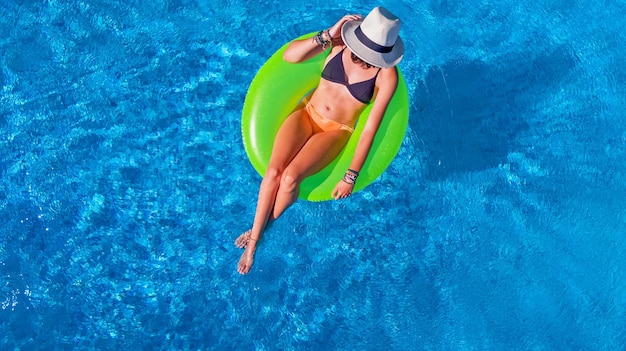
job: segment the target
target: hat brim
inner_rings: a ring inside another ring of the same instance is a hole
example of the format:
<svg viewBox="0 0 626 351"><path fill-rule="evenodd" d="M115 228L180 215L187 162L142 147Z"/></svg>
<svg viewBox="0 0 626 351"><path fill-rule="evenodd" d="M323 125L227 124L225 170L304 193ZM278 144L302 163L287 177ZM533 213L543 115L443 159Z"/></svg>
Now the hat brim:
<svg viewBox="0 0 626 351"><path fill-rule="evenodd" d="M364 61L372 65L383 68L389 68L397 65L402 59L404 51L404 47L402 39L398 36L394 45L391 51L387 53L380 53L371 49L366 46L356 37L355 30L362 22L362 20L346 22L342 27L341 35L343 40L346 45L353 53Z"/></svg>

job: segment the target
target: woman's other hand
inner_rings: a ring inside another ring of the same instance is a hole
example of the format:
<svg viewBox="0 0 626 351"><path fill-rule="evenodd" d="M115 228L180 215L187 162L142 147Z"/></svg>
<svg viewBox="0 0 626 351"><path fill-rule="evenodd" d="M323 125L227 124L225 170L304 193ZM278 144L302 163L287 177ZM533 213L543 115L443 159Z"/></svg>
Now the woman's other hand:
<svg viewBox="0 0 626 351"><path fill-rule="evenodd" d="M346 181L341 180L336 186L333 191L332 193L332 197L336 200L346 198L350 196L353 190L354 184L350 184L345 182Z"/></svg>

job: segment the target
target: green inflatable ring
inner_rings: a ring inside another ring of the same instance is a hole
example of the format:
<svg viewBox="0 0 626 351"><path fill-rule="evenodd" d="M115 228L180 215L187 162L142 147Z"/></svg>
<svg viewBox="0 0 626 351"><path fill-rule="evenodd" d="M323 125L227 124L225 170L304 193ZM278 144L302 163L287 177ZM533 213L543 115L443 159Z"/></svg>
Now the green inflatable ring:
<svg viewBox="0 0 626 351"><path fill-rule="evenodd" d="M330 51L298 64L288 63L281 58L289 42L272 55L258 71L251 83L245 99L242 114L242 135L245 150L252 165L260 175L264 175L269 161L275 136L282 123L305 95L316 87L320 79L324 61ZM408 124L408 94L404 78L398 68L399 79L396 91L389 104L374 141L368 157L361 170L353 192L363 189L381 175L391 162L400 149ZM333 162L319 172L305 179L301 185L299 198L311 201L331 200L333 189L349 167L358 141L372 105L372 103L364 109L360 116L354 132L344 149ZM310 37L312 32L298 38Z"/></svg>

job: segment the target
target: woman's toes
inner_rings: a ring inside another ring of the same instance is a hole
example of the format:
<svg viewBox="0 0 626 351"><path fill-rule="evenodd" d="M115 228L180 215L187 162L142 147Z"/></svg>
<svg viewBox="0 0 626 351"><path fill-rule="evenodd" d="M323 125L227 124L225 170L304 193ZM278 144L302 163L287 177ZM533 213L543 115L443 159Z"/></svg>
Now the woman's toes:
<svg viewBox="0 0 626 351"><path fill-rule="evenodd" d="M250 236L250 229L239 236L235 241L235 246L239 248L244 248L247 244L249 240Z"/></svg>

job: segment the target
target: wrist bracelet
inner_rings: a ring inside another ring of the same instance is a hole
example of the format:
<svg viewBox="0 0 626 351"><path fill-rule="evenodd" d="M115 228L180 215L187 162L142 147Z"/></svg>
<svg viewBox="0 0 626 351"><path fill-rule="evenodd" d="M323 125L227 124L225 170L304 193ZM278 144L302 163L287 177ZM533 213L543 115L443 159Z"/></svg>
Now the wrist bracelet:
<svg viewBox="0 0 626 351"><path fill-rule="evenodd" d="M322 46L322 49L326 49L326 47L332 43L324 38L324 30L322 30L318 32L316 36L313 37L313 41L319 45Z"/></svg>
<svg viewBox="0 0 626 351"><path fill-rule="evenodd" d="M334 39L330 34L329 30L326 30L325 33L328 39L329 43L333 44L332 43L333 38Z"/></svg>
<svg viewBox="0 0 626 351"><path fill-rule="evenodd" d="M344 175L342 179L345 182L352 185L355 184L356 181L358 176L358 173L353 173L356 172L352 170L348 170Z"/></svg>

